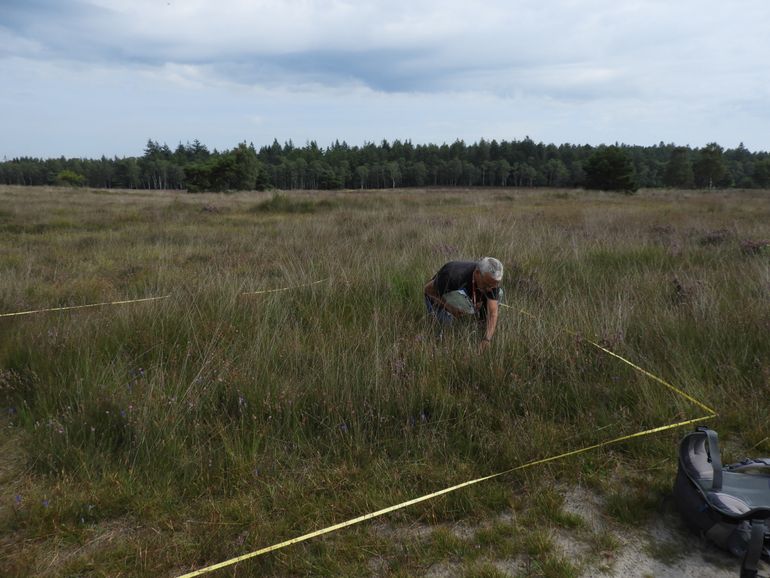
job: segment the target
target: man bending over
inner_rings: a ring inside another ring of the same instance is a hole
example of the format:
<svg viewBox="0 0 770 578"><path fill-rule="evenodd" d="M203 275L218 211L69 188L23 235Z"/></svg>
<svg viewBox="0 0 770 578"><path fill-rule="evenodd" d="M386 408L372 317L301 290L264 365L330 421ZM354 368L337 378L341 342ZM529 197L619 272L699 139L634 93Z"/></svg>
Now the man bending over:
<svg viewBox="0 0 770 578"><path fill-rule="evenodd" d="M475 316L479 320L486 322L485 330L479 348L480 353L487 349L495 332L498 316L498 304L501 290L499 286L503 276L503 264L493 257L485 257L477 261L453 261L446 263L424 287L424 292L426 307L429 313L442 323L450 323L457 317Z"/></svg>

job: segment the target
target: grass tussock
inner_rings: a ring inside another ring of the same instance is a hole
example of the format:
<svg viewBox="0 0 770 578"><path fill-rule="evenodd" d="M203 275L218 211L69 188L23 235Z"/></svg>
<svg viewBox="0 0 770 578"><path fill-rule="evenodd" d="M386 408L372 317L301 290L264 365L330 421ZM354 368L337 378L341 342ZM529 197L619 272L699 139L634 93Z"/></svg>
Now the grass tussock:
<svg viewBox="0 0 770 578"><path fill-rule="evenodd" d="M174 575L482 475L635 431L701 415L700 410L577 337L584 334L714 406L721 416L713 423L732 447L768 454L766 389L770 383L770 264L765 250L746 251L747 242L770 238L770 209L765 192L615 196L601 194L396 191L391 193L237 194L224 196L0 188L0 313L171 294L170 299L123 306L0 319L0 401L4 430L19 449L0 466L0 575L112 575L128 569L136 576ZM388 517L393 524L442 524L512 510L549 528L586 533L579 518L565 512L549 480L579 480L606 495L608 515L620 524L637 525L654 514L673 477L679 431L627 443L462 490ZM500 570L480 553L527 557L532 574L576 576L580 567L559 557L545 528L533 522L510 527L495 526L466 540L441 531L422 541L384 539L365 525L244 563L254 575L359 575L377 571L379 558L392 575L413 575L442 560L468 561L467 576L496 576ZM477 356L478 328L469 323L438 335L423 313L422 286L445 261L494 255L506 263L506 304L490 354ZM615 548L610 535L594 537L596 552ZM242 292L296 287L249 297Z"/></svg>
<svg viewBox="0 0 770 578"><path fill-rule="evenodd" d="M317 200L307 199L302 199L275 192L270 199L259 202L251 208L251 212L262 213L313 213L323 210L329 210L334 208L338 205L333 201L326 199Z"/></svg>

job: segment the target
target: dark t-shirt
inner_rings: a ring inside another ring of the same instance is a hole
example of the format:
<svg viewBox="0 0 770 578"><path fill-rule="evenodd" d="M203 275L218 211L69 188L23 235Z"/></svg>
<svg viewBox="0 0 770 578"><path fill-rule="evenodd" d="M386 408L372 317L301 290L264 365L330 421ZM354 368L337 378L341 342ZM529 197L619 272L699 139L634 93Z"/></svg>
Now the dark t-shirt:
<svg viewBox="0 0 770 578"><path fill-rule="evenodd" d="M476 261L451 261L442 266L433 279L435 287L439 295L443 295L449 292L461 289L465 289L470 297L473 286L473 273L477 266ZM481 298L485 305L486 300L499 300L499 288L495 288L483 293L479 291L477 294Z"/></svg>

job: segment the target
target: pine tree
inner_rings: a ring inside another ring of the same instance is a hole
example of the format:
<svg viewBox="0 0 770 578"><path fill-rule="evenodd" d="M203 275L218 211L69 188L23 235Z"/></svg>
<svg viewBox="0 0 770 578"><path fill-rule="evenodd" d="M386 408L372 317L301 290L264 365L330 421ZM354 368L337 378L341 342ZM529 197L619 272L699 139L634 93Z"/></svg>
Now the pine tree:
<svg viewBox="0 0 770 578"><path fill-rule="evenodd" d="M633 164L628 154L617 145L598 148L588 160L584 168L586 175L586 188L631 193L635 192L638 188L635 177Z"/></svg>

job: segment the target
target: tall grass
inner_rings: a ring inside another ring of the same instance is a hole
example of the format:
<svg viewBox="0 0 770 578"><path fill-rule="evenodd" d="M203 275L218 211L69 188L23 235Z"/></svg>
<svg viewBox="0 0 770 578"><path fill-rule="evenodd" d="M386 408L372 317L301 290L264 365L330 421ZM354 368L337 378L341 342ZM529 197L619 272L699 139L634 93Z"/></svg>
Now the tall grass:
<svg viewBox="0 0 770 578"><path fill-rule="evenodd" d="M242 194L226 196L1 188L0 312L169 294L165 301L0 320L0 389L9 433L22 444L26 464L10 471L3 483L4 574L110 574L129 567L131 575L165 575L224 558L470 478L627 433L699 415L699 410L563 329L591 337L718 408L721 417L714 424L739 448L769 451L766 391L770 377L769 254L742 252L740 241L770 239L770 204L766 193L650 193L632 197L592 194L408 191L381 193ZM423 313L422 286L444 261L493 255L505 262L507 303L490 354L477 356L478 331L471 323L451 329L440 338ZM250 563L254 574L359 574L372 556L356 551L355 540L372 541L353 532ZM639 469L668 460L660 479L672 475L676 432L548 467L548 471L611 487L621 462ZM397 515L395 519L437 522L509 508L510 497L503 481L449 496ZM243 292L287 288L293 290L253 295Z"/></svg>

